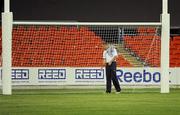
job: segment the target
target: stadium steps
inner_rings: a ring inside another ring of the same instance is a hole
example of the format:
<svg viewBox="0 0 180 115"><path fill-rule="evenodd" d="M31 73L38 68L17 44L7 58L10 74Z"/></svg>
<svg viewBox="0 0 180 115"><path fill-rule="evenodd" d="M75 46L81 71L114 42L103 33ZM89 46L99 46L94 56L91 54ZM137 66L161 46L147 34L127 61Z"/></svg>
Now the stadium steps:
<svg viewBox="0 0 180 115"><path fill-rule="evenodd" d="M119 53L128 61L135 67L143 67L144 66L143 62L140 61L136 58L138 57L133 56L130 52L125 49L123 44L120 44L116 45L116 47Z"/></svg>

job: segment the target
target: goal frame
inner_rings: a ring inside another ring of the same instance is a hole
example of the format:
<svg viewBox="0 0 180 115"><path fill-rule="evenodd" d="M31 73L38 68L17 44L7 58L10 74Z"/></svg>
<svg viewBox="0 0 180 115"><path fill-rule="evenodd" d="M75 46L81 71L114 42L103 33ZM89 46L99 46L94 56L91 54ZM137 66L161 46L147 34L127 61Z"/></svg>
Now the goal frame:
<svg viewBox="0 0 180 115"><path fill-rule="evenodd" d="M169 48L170 28L170 15L168 12L168 0L162 0L162 13L160 22L139 23L134 22L130 23L117 23L113 22L109 23L110 22L104 23L106 22L101 23L97 22L91 23L93 22L72 22L74 23L68 22L49 22L45 24L50 25L56 25L54 24L68 25L72 24L72 25L76 24L77 25L92 25L90 24L97 25L103 25L101 24L110 25L161 25L161 67L160 65L161 71L161 88L160 92L163 93L169 93ZM40 22L19 22L13 21L13 14L14 13L10 12L10 0L4 0L4 11L2 14L2 59L2 71L3 69L2 76L2 94L5 95L11 95L12 93L11 77L12 61L11 57L12 51L12 30L13 24L20 24L18 25L24 24L28 25L33 24L41 25L46 23Z"/></svg>

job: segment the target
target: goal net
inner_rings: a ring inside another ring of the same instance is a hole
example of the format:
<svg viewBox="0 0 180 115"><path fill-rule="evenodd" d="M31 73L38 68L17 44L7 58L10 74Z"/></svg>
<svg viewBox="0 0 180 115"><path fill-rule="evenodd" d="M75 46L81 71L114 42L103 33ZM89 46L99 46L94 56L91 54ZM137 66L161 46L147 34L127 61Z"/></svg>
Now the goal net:
<svg viewBox="0 0 180 115"><path fill-rule="evenodd" d="M12 63L13 67L102 67L102 53L104 49L104 45L109 44L113 44L116 48L118 52L117 67L142 67L146 66L153 67L160 67L160 35L161 29L160 25L137 25L103 24L78 24L56 24L23 24L19 25L17 24L13 26L12 51Z"/></svg>

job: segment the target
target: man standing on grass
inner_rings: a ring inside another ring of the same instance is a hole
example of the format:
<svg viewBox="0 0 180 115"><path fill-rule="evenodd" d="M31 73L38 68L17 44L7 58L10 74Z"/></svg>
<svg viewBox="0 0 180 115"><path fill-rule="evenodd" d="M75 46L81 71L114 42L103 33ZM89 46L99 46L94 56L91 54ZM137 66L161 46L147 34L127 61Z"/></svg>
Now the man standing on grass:
<svg viewBox="0 0 180 115"><path fill-rule="evenodd" d="M120 93L121 90L120 85L116 76L116 61L117 55L118 57L117 51L113 45L107 45L106 44L105 49L103 53L103 59L104 59L103 61L104 65L106 68L106 93L111 93L111 79L116 90L116 93Z"/></svg>

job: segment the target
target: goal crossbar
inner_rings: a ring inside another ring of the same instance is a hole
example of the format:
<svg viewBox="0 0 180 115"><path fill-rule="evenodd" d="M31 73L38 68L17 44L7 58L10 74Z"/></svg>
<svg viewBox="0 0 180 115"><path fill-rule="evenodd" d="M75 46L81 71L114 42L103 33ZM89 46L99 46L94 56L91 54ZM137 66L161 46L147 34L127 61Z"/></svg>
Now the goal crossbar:
<svg viewBox="0 0 180 115"><path fill-rule="evenodd" d="M14 20L13 25L108 25L106 26L111 25L115 25L130 26L160 26L163 24L160 22L41 22L25 21L15 21Z"/></svg>

